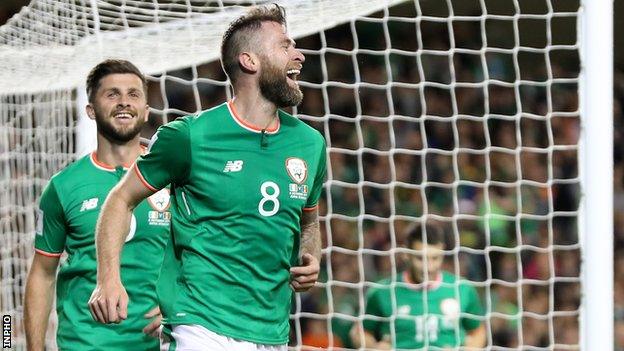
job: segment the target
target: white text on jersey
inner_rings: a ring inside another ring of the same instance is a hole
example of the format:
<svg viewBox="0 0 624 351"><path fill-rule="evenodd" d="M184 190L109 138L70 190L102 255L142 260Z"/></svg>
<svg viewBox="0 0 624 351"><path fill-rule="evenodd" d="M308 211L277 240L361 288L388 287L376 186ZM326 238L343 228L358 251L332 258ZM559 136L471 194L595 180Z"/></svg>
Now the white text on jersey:
<svg viewBox="0 0 624 351"><path fill-rule="evenodd" d="M223 170L223 172L227 173L228 172L238 172L242 170L243 162L242 160L235 160L233 161L227 161L227 162Z"/></svg>
<svg viewBox="0 0 624 351"><path fill-rule="evenodd" d="M84 200L83 202L80 211L81 212L88 210L90 210L96 208L98 204L98 198L90 198L92 199Z"/></svg>

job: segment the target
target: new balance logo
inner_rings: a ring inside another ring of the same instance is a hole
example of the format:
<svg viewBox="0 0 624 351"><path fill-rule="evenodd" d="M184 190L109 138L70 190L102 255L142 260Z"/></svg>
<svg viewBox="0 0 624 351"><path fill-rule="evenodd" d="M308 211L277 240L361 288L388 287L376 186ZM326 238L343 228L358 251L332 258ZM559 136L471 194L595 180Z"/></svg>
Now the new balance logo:
<svg viewBox="0 0 624 351"><path fill-rule="evenodd" d="M90 198L92 199L84 200L83 202L80 211L81 212L88 210L90 210L96 208L98 204L98 198Z"/></svg>
<svg viewBox="0 0 624 351"><path fill-rule="evenodd" d="M223 170L224 173L233 172L238 172L242 170L243 162L242 160L236 160L232 161L227 161L227 162Z"/></svg>

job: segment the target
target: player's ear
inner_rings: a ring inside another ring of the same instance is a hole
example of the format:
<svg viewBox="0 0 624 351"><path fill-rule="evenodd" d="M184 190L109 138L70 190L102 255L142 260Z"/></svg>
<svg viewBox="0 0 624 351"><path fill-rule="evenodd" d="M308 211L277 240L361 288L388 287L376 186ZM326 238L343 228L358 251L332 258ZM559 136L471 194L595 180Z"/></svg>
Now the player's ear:
<svg viewBox="0 0 624 351"><path fill-rule="evenodd" d="M243 52L238 55L239 64L242 70L247 73L254 73L258 71L259 65L259 60L257 56L253 53L249 52Z"/></svg>
<svg viewBox="0 0 624 351"><path fill-rule="evenodd" d="M91 103L87 104L85 109L88 117L93 120L95 120L95 112L93 107Z"/></svg>
<svg viewBox="0 0 624 351"><path fill-rule="evenodd" d="M149 104L148 106L147 103L145 107L145 112L144 121L147 122L149 118L150 110Z"/></svg>

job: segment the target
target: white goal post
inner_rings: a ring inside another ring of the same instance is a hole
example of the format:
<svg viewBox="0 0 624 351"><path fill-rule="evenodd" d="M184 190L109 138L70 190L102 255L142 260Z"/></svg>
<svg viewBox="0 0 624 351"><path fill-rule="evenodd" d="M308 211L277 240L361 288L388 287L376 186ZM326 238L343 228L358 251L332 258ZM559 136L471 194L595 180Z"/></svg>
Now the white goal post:
<svg viewBox="0 0 624 351"><path fill-rule="evenodd" d="M565 350L613 350L613 98L613 0L278 0L287 10L289 31L306 57L300 85L306 97L293 113L323 134L327 142L328 168L321 209L323 242L322 278L310 293L297 295L293 305L290 349L349 349L348 327L365 319L365 293L381 278L397 279L406 250L404 230L409 223L429 219L440 221L451 237L446 269L467 279L478 291L483 304L488 349ZM218 62L221 37L226 25L251 5L275 2L259 0L34 0L0 29L0 231L0 311L13 319L13 346L19 350L26 345L22 319L24 286L33 251L34 213L42 190L52 175L94 147L94 123L83 116L86 99L83 83L90 68L108 57L128 59L148 75L151 115L144 136L149 137L158 126L185 114L208 108L232 96ZM54 315L47 346L53 347Z"/></svg>
<svg viewBox="0 0 624 351"><path fill-rule="evenodd" d="M613 313L614 309L613 272L613 137L613 10L614 2L607 0L583 0L584 10L581 45L582 60L581 111L584 120L581 152L583 180L582 222L583 268L582 274L584 302L582 308L582 344L585 350L612 350L614 346L614 338Z"/></svg>

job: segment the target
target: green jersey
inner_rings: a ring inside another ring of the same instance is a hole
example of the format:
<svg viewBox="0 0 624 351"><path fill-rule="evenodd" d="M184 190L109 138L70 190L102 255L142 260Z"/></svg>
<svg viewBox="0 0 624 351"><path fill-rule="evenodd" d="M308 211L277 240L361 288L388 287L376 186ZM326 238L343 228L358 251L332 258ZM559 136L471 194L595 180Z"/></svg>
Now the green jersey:
<svg viewBox="0 0 624 351"><path fill-rule="evenodd" d="M127 171L123 167L113 168L99 162L94 153L78 160L51 178L40 199L35 240L35 249L39 254L58 257L65 251L68 257L61 264L57 277L57 310L58 320L57 343L61 350L158 350L159 344L157 339L145 335L141 330L150 322L142 316L157 305L155 286L163 258L163 251L169 236L170 216L169 209L169 190L165 189L139 204L133 212L131 226L121 256L121 278L129 296L128 319L119 324L104 324L94 321L87 303L96 285L96 273L95 226L102 205L109 192Z"/></svg>
<svg viewBox="0 0 624 351"><path fill-rule="evenodd" d="M389 279L381 281L381 287L372 288L367 292L366 314L378 318L366 318L363 323L366 330L370 332L379 340L387 340L392 342L396 349L406 349L443 350L463 345L466 333L477 328L481 323L480 318L483 314L482 306L475 288L466 282L447 272L442 272L438 281L432 283L426 288L420 288L408 283L407 273L403 272L398 278L393 290ZM394 324L388 317L395 317ZM392 337L392 325L394 329L394 341ZM396 301L396 308L393 308L393 301Z"/></svg>
<svg viewBox="0 0 624 351"><path fill-rule="evenodd" d="M321 134L284 111L279 111L279 123L275 129L261 131L245 123L234 111L231 103L224 104L196 115L184 117L162 126L152 139L149 153L139 158L134 169L147 187L155 191L171 183L172 195L172 243L167 250L158 286L159 301L166 325L198 324L216 333L236 339L262 344L285 344L288 340L291 291L289 287L289 268L298 262L301 211L316 209L325 173L325 144Z"/></svg>

